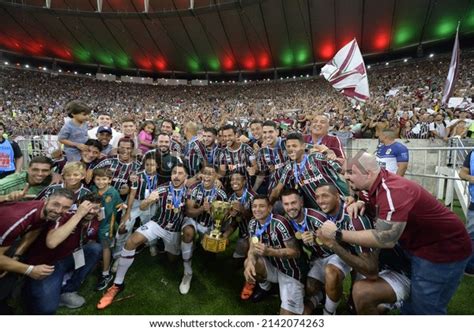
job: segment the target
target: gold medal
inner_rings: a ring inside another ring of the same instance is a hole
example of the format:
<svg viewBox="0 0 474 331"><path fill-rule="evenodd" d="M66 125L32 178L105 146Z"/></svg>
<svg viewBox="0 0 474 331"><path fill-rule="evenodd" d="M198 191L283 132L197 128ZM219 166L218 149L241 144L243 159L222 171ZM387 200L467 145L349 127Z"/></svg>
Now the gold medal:
<svg viewBox="0 0 474 331"><path fill-rule="evenodd" d="M315 240L318 245L322 246L323 244L323 243L318 236L317 238L316 236Z"/></svg>
<svg viewBox="0 0 474 331"><path fill-rule="evenodd" d="M167 204L166 205L166 209L168 210L172 209L172 205L169 203Z"/></svg>
<svg viewBox="0 0 474 331"><path fill-rule="evenodd" d="M296 239L301 240L302 238L302 232L299 231L295 233L295 235Z"/></svg>
<svg viewBox="0 0 474 331"><path fill-rule="evenodd" d="M299 185L296 183L294 187L296 191L297 190L299 189Z"/></svg>
<svg viewBox="0 0 474 331"><path fill-rule="evenodd" d="M180 209L176 207L173 209L174 214L178 214Z"/></svg>
<svg viewBox="0 0 474 331"><path fill-rule="evenodd" d="M251 239L251 241L254 245L255 244L259 243L259 238L255 236L254 235Z"/></svg>

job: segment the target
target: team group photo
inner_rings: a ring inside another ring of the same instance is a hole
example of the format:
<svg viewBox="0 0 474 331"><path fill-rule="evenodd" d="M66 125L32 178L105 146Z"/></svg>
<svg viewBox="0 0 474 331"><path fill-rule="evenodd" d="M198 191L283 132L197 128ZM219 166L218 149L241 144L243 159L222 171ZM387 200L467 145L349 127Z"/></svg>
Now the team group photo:
<svg viewBox="0 0 474 331"><path fill-rule="evenodd" d="M473 1L343 0L134 0L128 1L0 0L0 307L0 315L320 315L474 315L474 42L474 5Z"/></svg>

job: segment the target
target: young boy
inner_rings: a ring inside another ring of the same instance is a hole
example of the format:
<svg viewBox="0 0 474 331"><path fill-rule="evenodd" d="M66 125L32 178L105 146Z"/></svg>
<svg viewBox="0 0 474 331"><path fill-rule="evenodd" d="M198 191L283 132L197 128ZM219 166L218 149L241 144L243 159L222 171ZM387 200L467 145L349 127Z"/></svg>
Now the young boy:
<svg viewBox="0 0 474 331"><path fill-rule="evenodd" d="M90 186L92 185L93 169L97 164L103 160L101 156L102 147L101 143L97 140L93 139L88 139L85 144L87 149L81 152L81 161L84 165L86 169L86 176L84 181L86 185Z"/></svg>
<svg viewBox="0 0 474 331"><path fill-rule="evenodd" d="M78 161L82 158L80 152L86 150L85 142L88 140L88 128L87 121L92 110L84 103L77 101L71 101L66 106L67 115L73 119L66 122L61 129L58 136L58 139L61 144L65 145L64 150L68 162Z"/></svg>
<svg viewBox="0 0 474 331"><path fill-rule="evenodd" d="M86 170L84 165L80 162L70 162L63 167L62 174L65 183L59 184L54 184L47 187L36 196L35 200L44 200L48 198L52 193L58 189L63 188L69 189L74 192L74 204L72 205L70 210L73 211L77 209L76 202L82 197L92 192L84 186L82 181L83 181L86 175Z"/></svg>
<svg viewBox="0 0 474 331"><path fill-rule="evenodd" d="M98 168L93 170L93 180L94 184L92 191L97 193L102 199L102 207L104 211L104 217L101 221L99 229L99 239L102 245L103 251L103 263L102 276L100 279L96 288L97 291L104 290L113 278L110 273L111 257L111 249L114 245L114 240L117 229L123 225L118 223L117 217L118 211L122 208L123 204L118 191L111 186L112 178L113 174L111 170L102 168Z"/></svg>

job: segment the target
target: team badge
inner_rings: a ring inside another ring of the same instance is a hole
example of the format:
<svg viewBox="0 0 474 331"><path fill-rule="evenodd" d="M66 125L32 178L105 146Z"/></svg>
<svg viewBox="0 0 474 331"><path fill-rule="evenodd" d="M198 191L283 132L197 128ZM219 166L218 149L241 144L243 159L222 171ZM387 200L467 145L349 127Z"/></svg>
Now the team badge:
<svg viewBox="0 0 474 331"><path fill-rule="evenodd" d="M105 203L110 203L112 201L112 197L111 196L107 196L106 198L105 196Z"/></svg>

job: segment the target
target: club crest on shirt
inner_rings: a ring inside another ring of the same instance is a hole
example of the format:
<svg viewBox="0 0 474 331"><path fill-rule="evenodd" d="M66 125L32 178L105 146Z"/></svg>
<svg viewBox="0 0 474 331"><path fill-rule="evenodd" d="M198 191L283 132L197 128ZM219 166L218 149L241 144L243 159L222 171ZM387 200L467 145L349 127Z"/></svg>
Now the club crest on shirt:
<svg viewBox="0 0 474 331"><path fill-rule="evenodd" d="M107 196L106 198L105 196L105 203L110 203L112 201L112 197L111 196Z"/></svg>
<svg viewBox="0 0 474 331"><path fill-rule="evenodd" d="M277 234L275 232L271 232L271 239L274 243L275 242L278 240Z"/></svg>

